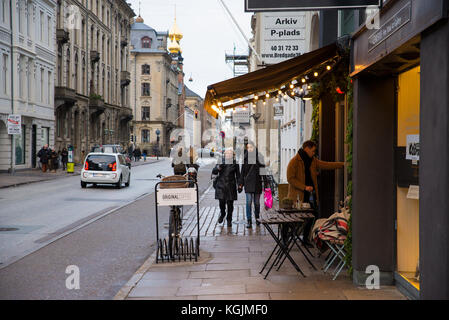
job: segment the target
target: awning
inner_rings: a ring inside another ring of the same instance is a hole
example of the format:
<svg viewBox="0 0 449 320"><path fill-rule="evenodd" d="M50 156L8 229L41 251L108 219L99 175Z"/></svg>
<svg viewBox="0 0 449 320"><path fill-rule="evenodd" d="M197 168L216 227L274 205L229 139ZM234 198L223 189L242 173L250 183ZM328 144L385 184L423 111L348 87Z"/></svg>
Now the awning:
<svg viewBox="0 0 449 320"><path fill-rule="evenodd" d="M217 119L219 110L224 110L256 101L260 99L264 99L266 95L273 97L278 94L284 94L292 90L290 86L299 87L318 81L323 76L332 70L332 69L341 59L340 49L337 43L335 43L286 61L237 77L208 86L208 90L206 94L204 105L205 110Z"/></svg>

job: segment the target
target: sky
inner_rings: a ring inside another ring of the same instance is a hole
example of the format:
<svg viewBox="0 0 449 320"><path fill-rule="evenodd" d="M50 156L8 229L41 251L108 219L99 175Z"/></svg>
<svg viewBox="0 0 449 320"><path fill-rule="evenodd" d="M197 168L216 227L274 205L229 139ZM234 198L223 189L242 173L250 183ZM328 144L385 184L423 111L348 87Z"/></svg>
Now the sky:
<svg viewBox="0 0 449 320"><path fill-rule="evenodd" d="M235 46L237 54L248 54L248 45L245 40L224 9L219 0L140 0L141 6L141 14L145 24L159 31L168 31L173 24L176 4L176 13L177 23L184 36L181 42L184 60L185 84L192 90L204 98L208 85L228 79L233 77L231 65L225 63L225 53L232 54ZM223 0L230 10L244 32L247 38L251 39L251 13L244 13L244 0ZM139 0L129 0L136 15L139 15ZM191 76L194 82L188 81Z"/></svg>

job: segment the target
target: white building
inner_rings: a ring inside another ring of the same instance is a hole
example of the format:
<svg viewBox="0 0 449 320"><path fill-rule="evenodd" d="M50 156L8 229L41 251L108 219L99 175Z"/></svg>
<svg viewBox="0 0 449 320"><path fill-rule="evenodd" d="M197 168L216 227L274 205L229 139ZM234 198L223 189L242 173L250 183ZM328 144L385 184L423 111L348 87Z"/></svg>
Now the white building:
<svg viewBox="0 0 449 320"><path fill-rule="evenodd" d="M44 144L54 145L54 86L56 57L55 42L55 28L56 0L0 0L0 68L1 72L0 105L0 171L35 167L38 160L35 155ZM7 134L7 118L9 114L21 114L22 134L11 136Z"/></svg>

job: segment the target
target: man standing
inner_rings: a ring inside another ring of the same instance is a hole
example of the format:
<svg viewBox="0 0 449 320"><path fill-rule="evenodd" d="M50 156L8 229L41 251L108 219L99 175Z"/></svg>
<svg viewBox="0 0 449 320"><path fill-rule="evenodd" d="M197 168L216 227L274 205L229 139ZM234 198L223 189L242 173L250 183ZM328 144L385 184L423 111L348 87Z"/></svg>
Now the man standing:
<svg viewBox="0 0 449 320"><path fill-rule="evenodd" d="M326 162L318 160L315 156L317 148L316 142L310 141L306 141L298 152L295 157L292 158L287 168L287 180L289 184L288 193L288 198L293 200L294 204L296 204L298 200L302 203L310 203L313 208L317 209L319 204L319 198L317 178L318 170L333 170L345 167L343 162ZM304 228L303 239L306 244L311 245L309 241L309 236L313 222L311 219Z"/></svg>
<svg viewBox="0 0 449 320"><path fill-rule="evenodd" d="M49 159L50 153L48 149L48 144L45 144L38 153L37 155L40 159L40 161L42 165L42 172L46 172L47 171Z"/></svg>

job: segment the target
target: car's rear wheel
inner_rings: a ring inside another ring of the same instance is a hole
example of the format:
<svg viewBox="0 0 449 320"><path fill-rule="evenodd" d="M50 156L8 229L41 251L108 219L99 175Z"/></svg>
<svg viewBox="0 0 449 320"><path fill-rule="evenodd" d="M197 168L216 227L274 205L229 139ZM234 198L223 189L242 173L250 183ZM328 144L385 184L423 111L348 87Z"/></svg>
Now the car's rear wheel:
<svg viewBox="0 0 449 320"><path fill-rule="evenodd" d="M81 188L86 188L87 187L87 183L82 181L81 182Z"/></svg>
<svg viewBox="0 0 449 320"><path fill-rule="evenodd" d="M122 176L120 176L119 180L116 185L117 190L118 189L121 189L122 185Z"/></svg>
<svg viewBox="0 0 449 320"><path fill-rule="evenodd" d="M128 180L125 184L126 187L129 187L130 186L131 176L131 172L128 177Z"/></svg>

